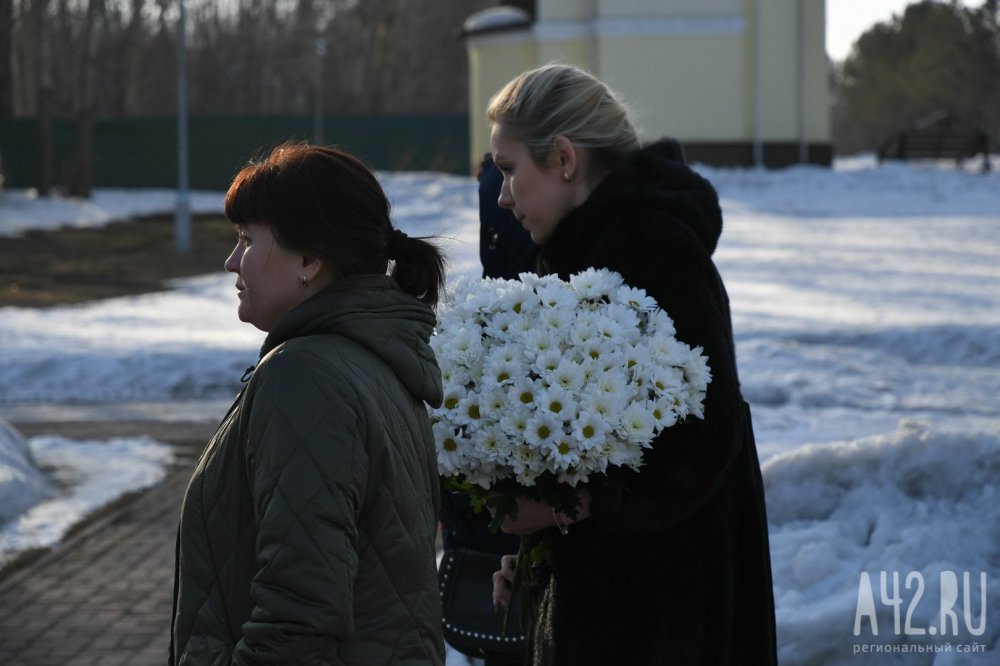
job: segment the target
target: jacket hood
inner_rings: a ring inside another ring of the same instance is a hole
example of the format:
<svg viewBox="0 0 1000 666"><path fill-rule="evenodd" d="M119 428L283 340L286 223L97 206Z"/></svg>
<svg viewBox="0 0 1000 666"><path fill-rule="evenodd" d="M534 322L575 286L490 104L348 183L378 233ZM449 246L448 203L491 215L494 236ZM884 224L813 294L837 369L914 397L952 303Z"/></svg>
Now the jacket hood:
<svg viewBox="0 0 1000 666"><path fill-rule="evenodd" d="M599 183L585 203L570 213L557 227L552 238L558 237L561 227L572 227L577 219L613 220L628 216L630 210L661 210L675 224L683 228L701 244L710 256L714 251L722 231L722 215L715 189L709 182L686 165L681 145L674 139L662 139L632 153Z"/></svg>
<svg viewBox="0 0 1000 666"><path fill-rule="evenodd" d="M439 369L429 340L437 320L430 308L402 290L391 277L380 275L357 275L340 279L281 317L263 343L260 355L261 359L284 341L297 337L324 334L340 335L356 342L381 359L391 368L410 394L434 406L440 405L443 393Z"/></svg>

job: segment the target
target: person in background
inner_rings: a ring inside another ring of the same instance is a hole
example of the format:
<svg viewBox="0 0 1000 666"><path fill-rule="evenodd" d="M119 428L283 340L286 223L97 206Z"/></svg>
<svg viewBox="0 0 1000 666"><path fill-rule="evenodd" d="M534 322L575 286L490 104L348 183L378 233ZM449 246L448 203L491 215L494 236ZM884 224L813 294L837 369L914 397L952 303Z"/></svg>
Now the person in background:
<svg viewBox="0 0 1000 666"><path fill-rule="evenodd" d="M258 363L199 460L184 498L179 524L170 664L443 664L444 656L435 554L440 498L434 441L425 404L441 404L442 380L429 341L436 321L432 310L443 284L443 257L433 244L393 228L388 201L373 173L357 159L335 148L286 143L238 172L225 197L225 213L237 230L238 241L224 268L235 275L239 319L267 332Z"/></svg>
<svg viewBox="0 0 1000 666"><path fill-rule="evenodd" d="M497 202L502 182L503 176L493 161L491 154L487 153L480 166L479 183L480 256L484 278L517 279L521 272L537 272L537 258L540 247L531 240L530 235L520 224L511 211L500 207Z"/></svg>
<svg viewBox="0 0 1000 666"><path fill-rule="evenodd" d="M547 580L536 609L529 647L531 664L564 666L655 664L720 666L740 664L762 666L776 663L773 593L763 488L748 406L741 397L727 293L712 258L722 230L722 215L713 185L687 166L679 143L664 139L643 147L626 108L604 83L574 66L548 65L519 75L496 94L488 107L493 157L504 177L498 204L511 211L540 247L539 272L564 278L592 267L618 271L629 285L647 291L674 321L678 340L704 349L712 375L704 405L704 417L665 428L655 439L639 470L608 467L611 484L591 484L579 492L577 518L556 514L549 505L519 497L517 520L504 522L504 531L547 543L551 556ZM494 575L494 603L509 604L514 558L505 555L502 569Z"/></svg>

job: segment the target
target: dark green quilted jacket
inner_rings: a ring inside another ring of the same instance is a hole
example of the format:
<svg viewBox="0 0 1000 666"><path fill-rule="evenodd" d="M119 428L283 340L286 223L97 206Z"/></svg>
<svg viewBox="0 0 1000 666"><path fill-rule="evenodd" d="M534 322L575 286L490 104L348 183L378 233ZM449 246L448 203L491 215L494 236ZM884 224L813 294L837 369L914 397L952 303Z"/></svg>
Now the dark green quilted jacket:
<svg viewBox="0 0 1000 666"><path fill-rule="evenodd" d="M440 600L436 582L435 545L439 499L435 447L424 403L440 404L442 393L439 370L428 342L436 319L429 308L400 290L391 278L371 275L342 279L284 316L266 338L258 365L198 463L185 496L180 520L170 663L178 665L269 664L442 664L443 658Z"/></svg>

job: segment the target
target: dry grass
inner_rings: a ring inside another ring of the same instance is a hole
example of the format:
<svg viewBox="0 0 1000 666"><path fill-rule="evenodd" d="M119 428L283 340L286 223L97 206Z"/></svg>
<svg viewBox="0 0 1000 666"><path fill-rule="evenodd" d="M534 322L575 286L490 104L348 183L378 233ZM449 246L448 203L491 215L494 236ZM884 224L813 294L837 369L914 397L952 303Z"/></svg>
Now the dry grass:
<svg viewBox="0 0 1000 666"><path fill-rule="evenodd" d="M83 302L98 299L163 290L168 279L220 271L236 240L232 225L223 216L200 216L193 219L191 252L178 254L174 246L172 216L155 216L110 224L99 228L67 228L50 231L31 231L18 238L0 237L0 306L38 307Z"/></svg>

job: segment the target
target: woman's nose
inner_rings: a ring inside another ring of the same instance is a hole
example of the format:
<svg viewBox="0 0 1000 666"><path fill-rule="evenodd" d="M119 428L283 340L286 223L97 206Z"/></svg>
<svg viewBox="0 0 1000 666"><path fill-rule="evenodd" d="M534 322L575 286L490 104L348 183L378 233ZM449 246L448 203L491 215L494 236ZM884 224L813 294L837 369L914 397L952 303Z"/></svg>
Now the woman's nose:
<svg viewBox="0 0 1000 666"><path fill-rule="evenodd" d="M239 272L240 262L242 254L242 245L238 242L233 250L226 260L224 266L225 270L229 272L237 273Z"/></svg>
<svg viewBox="0 0 1000 666"><path fill-rule="evenodd" d="M497 202L499 207L506 209L513 208L514 200L511 195L509 187L505 182L501 188Z"/></svg>

